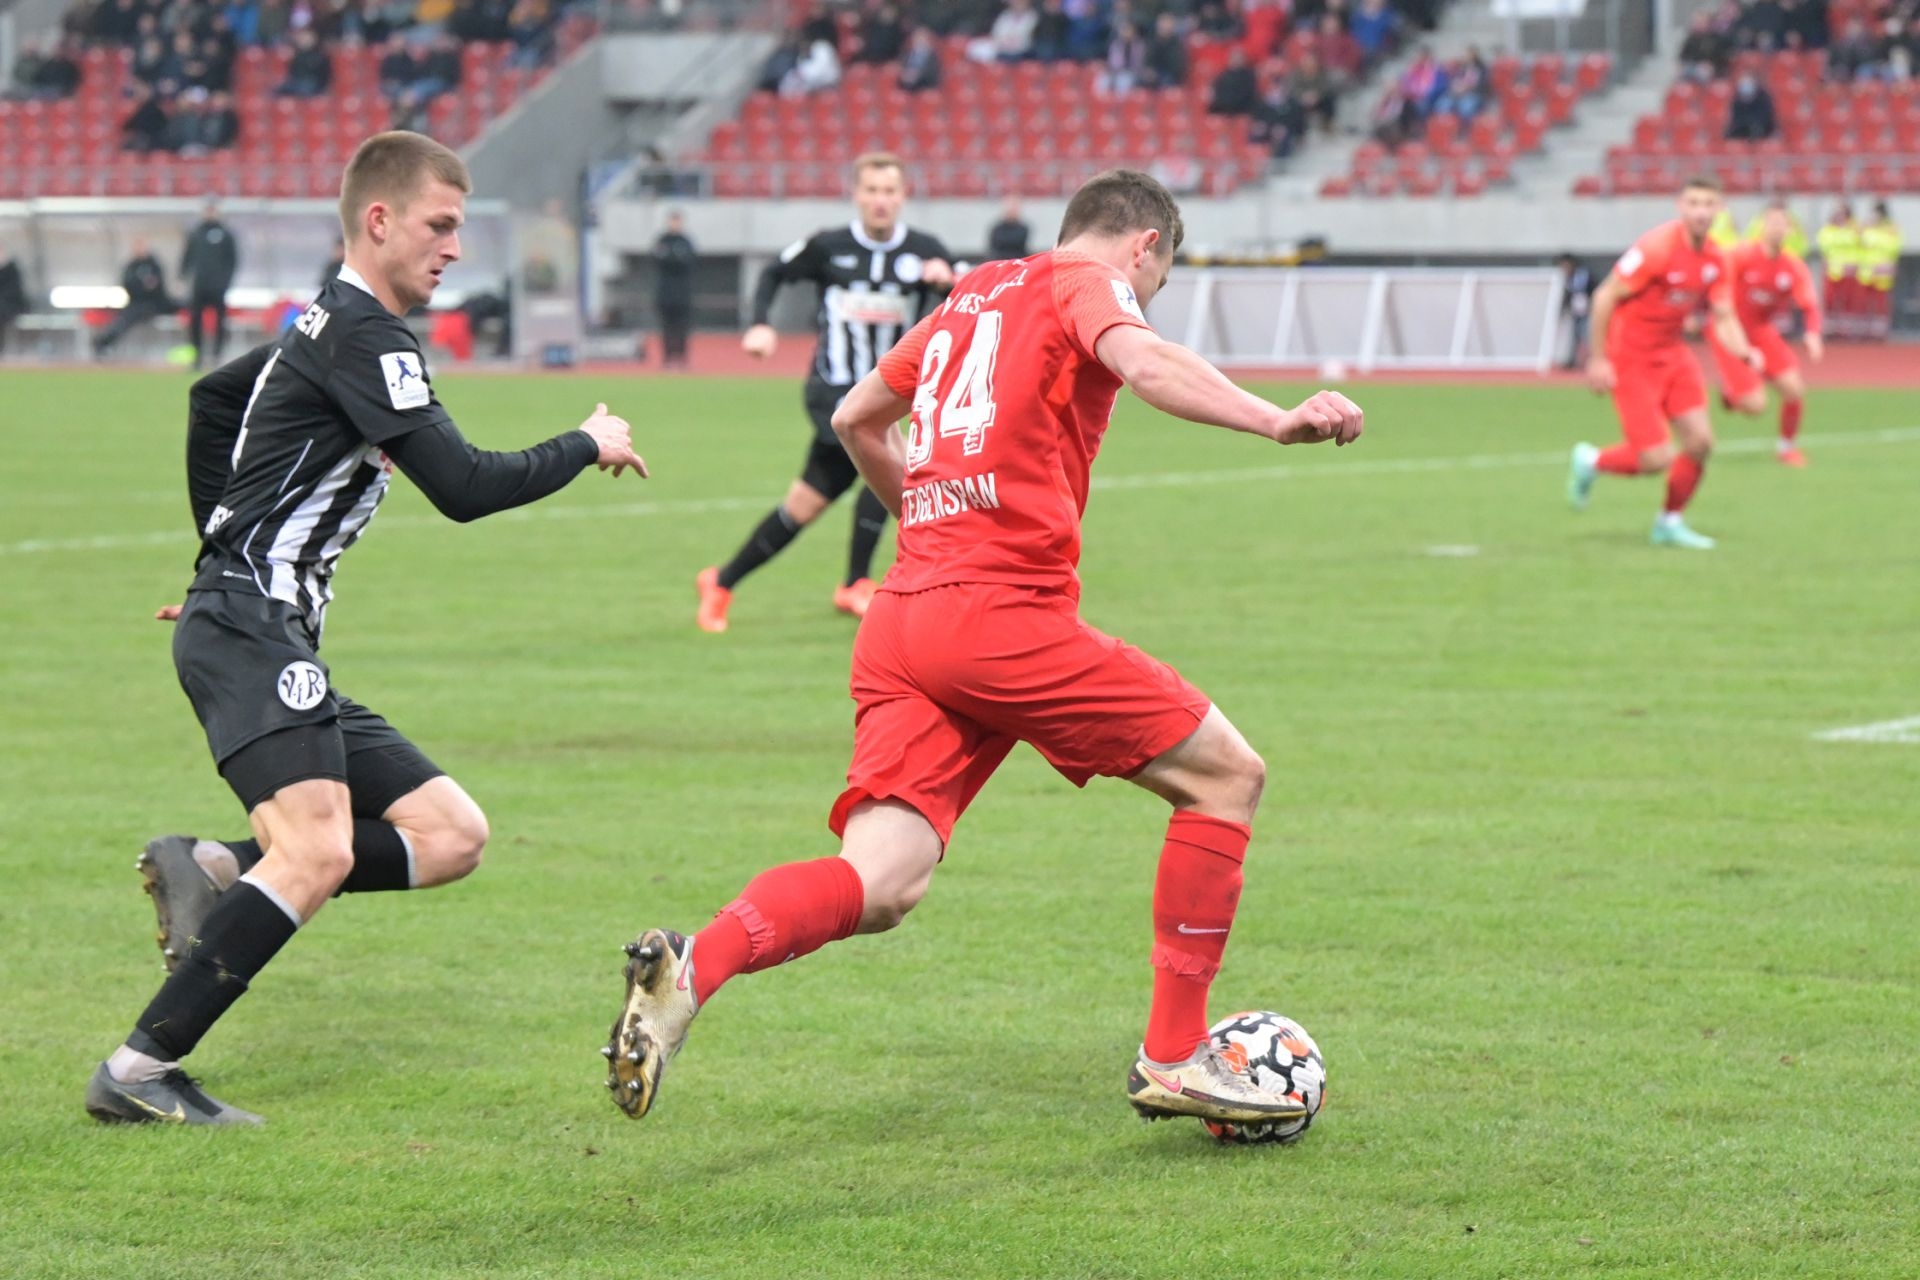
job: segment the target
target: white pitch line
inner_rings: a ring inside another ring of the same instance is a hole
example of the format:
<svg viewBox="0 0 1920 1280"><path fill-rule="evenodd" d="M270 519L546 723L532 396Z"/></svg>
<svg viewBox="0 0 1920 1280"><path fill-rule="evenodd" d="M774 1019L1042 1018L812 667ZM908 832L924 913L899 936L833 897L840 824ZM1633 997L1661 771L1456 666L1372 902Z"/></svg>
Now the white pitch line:
<svg viewBox="0 0 1920 1280"><path fill-rule="evenodd" d="M1811 735L1817 741L1913 744L1920 744L1920 715L1903 719L1833 729L1819 732Z"/></svg>
<svg viewBox="0 0 1920 1280"><path fill-rule="evenodd" d="M1365 458L1305 466L1285 464L1271 466L1094 477L1093 490L1105 492L1308 478L1335 479L1566 465L1567 450L1370 460ZM569 507L529 506L504 513L494 518L521 521L570 520L698 514L763 509L770 501L765 493L751 497L650 501ZM68 551L116 550L191 541L185 530L89 537L32 539L0 545L0 557ZM1920 427L1820 434L1810 440L1819 449L1860 445L1920 443ZM1772 439L1746 438L1717 444L1720 453L1758 453L1774 449ZM421 527L445 523L436 516L398 516L376 522L378 528Z"/></svg>

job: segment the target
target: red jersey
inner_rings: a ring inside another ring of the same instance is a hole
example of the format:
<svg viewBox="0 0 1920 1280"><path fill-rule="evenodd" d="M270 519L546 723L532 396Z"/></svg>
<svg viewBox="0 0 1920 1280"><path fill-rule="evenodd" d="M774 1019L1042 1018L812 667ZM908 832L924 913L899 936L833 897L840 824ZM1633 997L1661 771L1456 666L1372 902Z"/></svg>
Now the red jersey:
<svg viewBox="0 0 1920 1280"><path fill-rule="evenodd" d="M1759 241L1746 241L1728 252L1728 268L1732 278L1736 311L1744 330L1771 327L1792 307L1798 307L1804 315L1806 332L1817 335L1821 330L1821 312L1810 271L1801 257L1783 248L1778 255L1770 255Z"/></svg>
<svg viewBox="0 0 1920 1280"><path fill-rule="evenodd" d="M1676 219L1645 234L1619 260L1612 273L1625 286L1628 295L1616 308L1607 337L1607 355L1613 359L1647 358L1682 347L1685 319L1706 300L1713 303L1729 302L1729 273L1723 252L1709 241L1695 247L1683 224Z"/></svg>
<svg viewBox="0 0 1920 1280"><path fill-rule="evenodd" d="M1096 358L1095 342L1119 324L1149 328L1125 274L1086 255L1054 251L978 267L961 280L947 300L899 341L876 366L889 388L913 401L896 561L880 589L905 593L956 583L1000 583L1077 593L1080 526L1088 495L1091 465L1100 447L1122 381Z"/></svg>

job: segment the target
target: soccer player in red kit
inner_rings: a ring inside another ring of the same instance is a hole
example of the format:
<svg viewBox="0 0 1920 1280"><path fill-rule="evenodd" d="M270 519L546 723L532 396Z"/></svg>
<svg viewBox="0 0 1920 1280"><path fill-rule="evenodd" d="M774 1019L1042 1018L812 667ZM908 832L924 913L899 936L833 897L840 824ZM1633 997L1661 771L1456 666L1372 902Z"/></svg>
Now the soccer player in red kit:
<svg viewBox="0 0 1920 1280"><path fill-rule="evenodd" d="M1803 259L1784 247L1791 224L1784 202L1775 201L1763 212L1759 237L1726 251L1737 317L1752 346L1760 352L1765 363L1757 370L1750 361L1734 358L1712 329L1707 333L1722 391L1729 408L1757 417L1767 409L1766 383L1771 382L1781 394L1777 456L1782 464L1797 468L1808 465L1797 441L1804 406L1805 386L1795 354L1777 327L1779 317L1795 306L1801 311L1808 357L1817 364L1823 357L1822 314L1811 274Z"/></svg>
<svg viewBox="0 0 1920 1280"><path fill-rule="evenodd" d="M1165 282L1183 227L1175 200L1145 173L1115 170L1092 179L1069 202L1055 251L976 268L847 395L832 421L866 481L899 519L899 553L858 632L851 665L856 714L852 765L828 824L843 839L840 856L777 866L759 875L696 936L650 928L627 946L627 996L606 1049L615 1103L636 1119L652 1108L664 1065L680 1047L694 1013L731 977L780 965L846 936L890 929L923 897L959 817L1018 740L1028 742L1076 786L1097 775L1126 778L1172 804L1153 894L1152 998L1144 1042L1127 1083L1130 1104L1148 1118L1182 1114L1252 1123L1305 1114L1301 1099L1268 1092L1211 1045L1206 1000L1233 922L1265 765L1227 718L1172 668L1086 625L1078 616L1080 528L1092 466L1122 384L1160 411L1287 444L1358 438L1363 415L1347 398L1324 390L1290 411L1241 390L1200 356L1153 333L1141 310ZM904 440L894 426L911 407L911 434Z"/></svg>
<svg viewBox="0 0 1920 1280"><path fill-rule="evenodd" d="M1719 183L1710 177L1690 178L1679 198L1680 217L1645 234L1626 252L1593 295L1591 317L1594 350L1588 365L1588 379L1597 392L1611 392L1622 426L1623 442L1602 450L1584 442L1573 447L1568 494L1575 509L1585 509L1597 474L1667 474L1666 499L1649 539L1656 545L1710 550L1713 540L1690 529L1682 514L1698 485L1713 444L1704 373L1683 339L1686 320L1705 298L1711 312L1710 325L1732 358L1749 360L1751 350L1733 307L1728 268L1720 249L1707 236L1722 204Z"/></svg>

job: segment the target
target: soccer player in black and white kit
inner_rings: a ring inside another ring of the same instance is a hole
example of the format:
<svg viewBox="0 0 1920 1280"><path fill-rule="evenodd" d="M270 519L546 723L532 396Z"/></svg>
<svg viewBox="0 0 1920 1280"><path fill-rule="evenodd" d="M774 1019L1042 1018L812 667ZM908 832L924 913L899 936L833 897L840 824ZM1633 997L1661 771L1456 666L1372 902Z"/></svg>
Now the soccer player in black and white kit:
<svg viewBox="0 0 1920 1280"><path fill-rule="evenodd" d="M255 839L227 845L175 837L154 842L142 858L173 970L121 1046L93 1073L85 1106L100 1121L251 1124L260 1118L207 1096L179 1065L287 941L335 892L417 889L456 880L473 870L489 835L485 817L469 796L384 719L338 692L318 651L335 565L375 513L396 465L450 518L469 520L545 497L590 466L645 473L625 422L600 408L579 427L519 453L480 452L462 437L431 388L419 344L400 317L429 300L444 270L457 259L469 174L456 154L418 134L390 131L367 140L346 167L340 203L348 248L339 274L281 339L195 384L189 438L189 487L202 522L202 553L173 637L174 663L222 775L248 812Z"/></svg>
<svg viewBox="0 0 1920 1280"><path fill-rule="evenodd" d="M805 281L819 286L818 341L803 397L813 432L802 470L780 504L761 521L729 562L698 574L698 625L707 632L725 631L734 585L779 552L858 480L858 472L830 427L831 414L842 398L953 283L954 273L946 248L937 238L912 230L899 220L906 189L903 161L889 153L868 153L853 161L855 220L792 244L764 271L756 291L753 320L741 343L747 354L764 360L777 350L777 332L766 322L774 296L784 284ZM847 576L832 598L836 609L863 617L875 590L870 566L888 515L879 500L863 487L856 505Z"/></svg>

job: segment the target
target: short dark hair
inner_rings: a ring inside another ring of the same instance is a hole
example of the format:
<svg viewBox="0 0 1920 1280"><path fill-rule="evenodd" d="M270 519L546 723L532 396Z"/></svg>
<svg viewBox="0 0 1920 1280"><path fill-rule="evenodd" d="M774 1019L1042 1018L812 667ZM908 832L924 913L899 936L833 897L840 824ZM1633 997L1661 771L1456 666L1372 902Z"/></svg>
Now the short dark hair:
<svg viewBox="0 0 1920 1280"><path fill-rule="evenodd" d="M1091 178L1071 198L1064 215L1057 242L1065 243L1081 235L1122 236L1150 229L1157 230L1168 255L1177 250L1184 239L1184 225L1177 203L1170 191L1154 177L1136 170L1114 169Z"/></svg>
<svg viewBox="0 0 1920 1280"><path fill-rule="evenodd" d="M1716 193L1723 193L1723 185L1720 179L1716 174L1705 172L1697 172L1686 179L1681 190L1705 189Z"/></svg>
<svg viewBox="0 0 1920 1280"><path fill-rule="evenodd" d="M448 147L421 134L407 131L390 131L374 135L362 143L348 163L342 178L340 213L346 240L357 240L362 214L371 203L382 202L401 209L431 181L441 181L467 194L473 187L466 164Z"/></svg>

